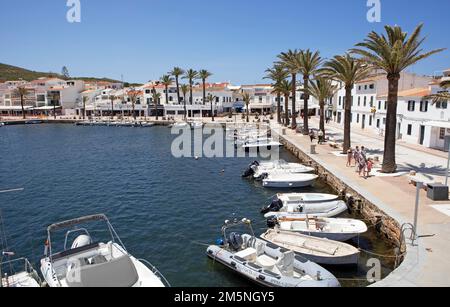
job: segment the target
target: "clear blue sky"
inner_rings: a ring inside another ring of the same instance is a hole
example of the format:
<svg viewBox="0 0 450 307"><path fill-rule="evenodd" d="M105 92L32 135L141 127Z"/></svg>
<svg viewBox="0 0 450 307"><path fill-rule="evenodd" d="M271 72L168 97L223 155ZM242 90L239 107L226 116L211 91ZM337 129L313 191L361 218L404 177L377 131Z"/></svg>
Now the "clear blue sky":
<svg viewBox="0 0 450 307"><path fill-rule="evenodd" d="M384 24L398 24L410 32L420 21L425 23L424 34L428 36L424 49L450 48L449 22L450 0L382 0L382 24L371 24L366 21L366 0L180 0L81 0L82 23L71 24L66 21L66 0L16 0L2 2L0 13L0 27L1 37L0 62L36 70L60 72L63 65L67 66L72 76L86 76L109 77L119 79L122 73L127 81L142 82L158 78L175 65L186 68L207 69L214 73L213 81L231 81L236 84L261 82L265 70L273 61L279 52L292 48L306 48L319 49L325 58L342 53L366 36L372 30L381 31ZM428 74L450 67L450 51L448 50L413 67L414 72Z"/></svg>

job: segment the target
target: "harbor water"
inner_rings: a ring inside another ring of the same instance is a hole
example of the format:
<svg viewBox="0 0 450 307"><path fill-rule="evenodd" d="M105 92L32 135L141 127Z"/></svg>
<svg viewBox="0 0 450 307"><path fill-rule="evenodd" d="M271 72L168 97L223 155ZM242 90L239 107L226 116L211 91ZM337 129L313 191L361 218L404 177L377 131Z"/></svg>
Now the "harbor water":
<svg viewBox="0 0 450 307"><path fill-rule="evenodd" d="M0 204L4 225L8 248L20 256L28 257L38 270L39 260L43 256L47 225L55 222L91 214L106 213L130 253L139 258L145 258L158 268L173 286L201 287L218 286L254 286L247 281L206 257L206 248L220 237L220 230L224 220L234 217L251 219L258 236L266 230L265 220L259 212L261 207L268 204L272 196L281 191L264 189L260 184L241 178L241 173L254 158L220 158L214 159L174 158L171 154L171 144L175 137L167 127L139 128L99 127L78 127L71 125L43 125L7 126L0 129L0 189L25 188L20 192L0 194ZM367 286L366 275L370 268L366 266L369 258L377 258L381 260L384 278L393 268L394 259L362 252L358 266L327 268L339 278L343 286ZM393 255L393 249L370 227L369 232L350 243L377 255ZM296 191L328 193L333 191L326 185L318 181L313 187ZM281 158L288 161L297 162L291 154L281 149Z"/></svg>

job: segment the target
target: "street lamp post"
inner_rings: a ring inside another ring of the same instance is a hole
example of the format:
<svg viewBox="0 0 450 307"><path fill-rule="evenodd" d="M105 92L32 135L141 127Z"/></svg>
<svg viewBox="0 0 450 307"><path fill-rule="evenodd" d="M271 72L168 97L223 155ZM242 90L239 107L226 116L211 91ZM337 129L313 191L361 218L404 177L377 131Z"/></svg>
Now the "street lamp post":
<svg viewBox="0 0 450 307"><path fill-rule="evenodd" d="M418 235L417 226L418 228L418 216L420 201L420 192L423 186L423 183L421 182L417 182L416 187L416 200L415 204L414 223L414 240L417 239Z"/></svg>

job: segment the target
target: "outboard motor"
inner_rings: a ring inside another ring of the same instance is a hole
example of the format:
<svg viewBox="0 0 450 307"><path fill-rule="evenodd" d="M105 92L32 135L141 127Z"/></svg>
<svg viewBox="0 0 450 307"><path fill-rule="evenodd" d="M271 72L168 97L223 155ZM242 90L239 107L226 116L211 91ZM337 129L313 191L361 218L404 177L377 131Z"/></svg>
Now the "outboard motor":
<svg viewBox="0 0 450 307"><path fill-rule="evenodd" d="M234 233L230 233L228 240L229 245L234 251L238 251L241 250L243 244L243 240L241 235L239 233L233 232Z"/></svg>
<svg viewBox="0 0 450 307"><path fill-rule="evenodd" d="M267 225L269 229L271 229L275 228L278 224L278 219L275 217L271 217L267 219Z"/></svg>
<svg viewBox="0 0 450 307"><path fill-rule="evenodd" d="M283 203L280 199L276 198L274 199L273 199L271 204L261 209L261 213L264 214L271 212L279 212L283 207Z"/></svg>
<svg viewBox="0 0 450 307"><path fill-rule="evenodd" d="M259 166L259 162L257 161L255 161L249 165L247 169L243 174L242 176L243 178L247 178L253 176L255 173L255 168Z"/></svg>

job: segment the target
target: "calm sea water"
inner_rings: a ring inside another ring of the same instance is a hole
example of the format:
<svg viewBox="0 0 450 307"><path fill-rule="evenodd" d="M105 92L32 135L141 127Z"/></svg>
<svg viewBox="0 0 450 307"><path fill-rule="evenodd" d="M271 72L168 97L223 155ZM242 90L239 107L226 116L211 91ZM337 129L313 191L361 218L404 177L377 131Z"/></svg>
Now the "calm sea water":
<svg viewBox="0 0 450 307"><path fill-rule="evenodd" d="M96 127L77 127L69 125L4 126L0 130L0 189L25 188L23 192L0 194L0 202L9 248L33 261L36 268L43 253L47 226L55 222L91 214L104 213L109 217L129 252L137 257L149 260L163 273L173 286L252 286L248 282L207 258L205 252L208 244L213 244L220 235L220 229L224 220L233 216L251 218L258 235L265 231L265 221L258 211L277 191L264 189L259 184L239 178L242 171L254 159L248 158L222 159L174 159L170 152L171 143L175 136L170 135L170 129L164 127L144 128ZM365 286L365 281L348 279L364 279L368 269L365 264L370 256L363 253L358 267L329 268L347 286ZM380 239L372 228L370 232L352 243L370 251L382 254L391 254L393 250ZM333 192L325 184L318 182L314 187L304 191ZM383 275L389 273L393 262L383 258ZM282 150L281 158L290 161L296 161L293 156Z"/></svg>

